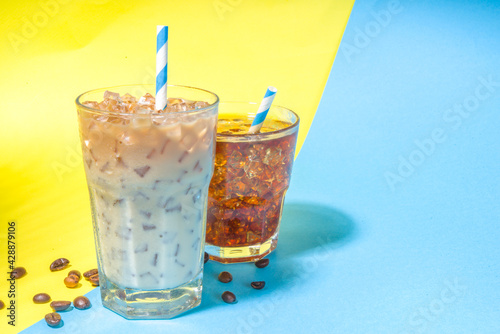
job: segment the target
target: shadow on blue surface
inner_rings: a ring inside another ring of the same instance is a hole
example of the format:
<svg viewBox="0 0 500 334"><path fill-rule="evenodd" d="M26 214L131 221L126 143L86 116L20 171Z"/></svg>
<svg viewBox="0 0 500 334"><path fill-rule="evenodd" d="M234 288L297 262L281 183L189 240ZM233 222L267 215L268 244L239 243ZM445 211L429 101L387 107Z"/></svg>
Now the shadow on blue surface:
<svg viewBox="0 0 500 334"><path fill-rule="evenodd" d="M356 234L356 230L354 222L345 214L333 208L315 203L291 203L285 205L279 237L280 238L278 250L280 257L288 257L298 253L306 252L317 247L325 247L334 248L339 247L352 240Z"/></svg>
<svg viewBox="0 0 500 334"><path fill-rule="evenodd" d="M226 305L221 299L221 295L226 289L235 293L239 303L250 303L252 299L259 298L266 296L276 299L277 304L283 293L307 282L312 273L318 269L323 262L330 261L335 254L335 250L352 241L356 235L355 223L345 214L328 206L306 203L285 203L277 249L267 257L271 260L269 266L263 269L256 268L252 263L247 263L226 265L210 261L205 265L204 274L204 285L201 305L197 308L181 315L179 317L193 313L202 312L214 307L225 307ZM220 283L217 278L220 271L230 271L234 280L230 283ZM249 285L253 281L266 281L266 287L262 290L255 290Z"/></svg>

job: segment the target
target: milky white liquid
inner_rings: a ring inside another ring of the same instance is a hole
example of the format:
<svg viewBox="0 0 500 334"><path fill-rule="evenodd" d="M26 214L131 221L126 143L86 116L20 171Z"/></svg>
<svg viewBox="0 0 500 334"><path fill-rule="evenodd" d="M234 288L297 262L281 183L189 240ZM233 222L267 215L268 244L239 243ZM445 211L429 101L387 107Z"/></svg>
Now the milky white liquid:
<svg viewBox="0 0 500 334"><path fill-rule="evenodd" d="M79 119L86 173L91 197L95 227L95 235L103 273L110 281L123 288L146 289L161 289L178 287L196 277L202 269L208 187L213 171L214 142L217 119L216 111L208 110L191 116L187 113L183 116L163 118L149 115L131 115L128 124L112 118L80 115Z"/></svg>

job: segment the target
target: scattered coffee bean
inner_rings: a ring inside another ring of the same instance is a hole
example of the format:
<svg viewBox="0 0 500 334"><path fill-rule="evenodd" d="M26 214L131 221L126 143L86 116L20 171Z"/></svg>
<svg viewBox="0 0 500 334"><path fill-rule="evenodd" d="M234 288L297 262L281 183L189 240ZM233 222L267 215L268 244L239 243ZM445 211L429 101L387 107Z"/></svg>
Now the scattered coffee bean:
<svg viewBox="0 0 500 334"><path fill-rule="evenodd" d="M55 311L62 311L66 310L70 307L71 303L70 301L52 301L50 305L54 310Z"/></svg>
<svg viewBox="0 0 500 334"><path fill-rule="evenodd" d="M259 268L263 268L266 267L269 263L269 259L265 258L261 259L255 262L255 266Z"/></svg>
<svg viewBox="0 0 500 334"><path fill-rule="evenodd" d="M222 271L218 276L219 281L223 283L227 283L231 282L233 278L231 274L229 272L225 271Z"/></svg>
<svg viewBox="0 0 500 334"><path fill-rule="evenodd" d="M83 276L87 279L88 279L92 276L98 274L98 269L92 269L90 270L89 270L83 273Z"/></svg>
<svg viewBox="0 0 500 334"><path fill-rule="evenodd" d="M255 282L251 282L252 289L253 288L259 290L264 288L265 286L265 281L253 281Z"/></svg>
<svg viewBox="0 0 500 334"><path fill-rule="evenodd" d="M61 316L58 313L54 312L45 315L45 320L47 324L51 327L56 327L60 324L61 320Z"/></svg>
<svg viewBox="0 0 500 334"><path fill-rule="evenodd" d="M0 309L3 309L5 305L3 301L0 300Z"/></svg>
<svg viewBox="0 0 500 334"><path fill-rule="evenodd" d="M18 267L14 269L13 269L11 273L11 278L19 279L20 278L26 275L26 269L23 267Z"/></svg>
<svg viewBox="0 0 500 334"><path fill-rule="evenodd" d="M80 281L81 277L81 273L77 270L72 270L68 273L68 277L73 276L79 281Z"/></svg>
<svg viewBox="0 0 500 334"><path fill-rule="evenodd" d="M50 270L53 271L58 271L63 269L67 267L69 263L69 260L65 258L60 258L56 260L52 262L52 263L50 266Z"/></svg>
<svg viewBox="0 0 500 334"><path fill-rule="evenodd" d="M75 276L71 275L73 276L69 276L64 279L64 284L69 288L73 288L77 286L78 284L78 280Z"/></svg>
<svg viewBox="0 0 500 334"><path fill-rule="evenodd" d="M233 293L229 291L225 291L224 293L223 291L222 297L223 301L227 303L232 304L237 302L236 297Z"/></svg>
<svg viewBox="0 0 500 334"><path fill-rule="evenodd" d="M90 308L91 304L88 298L84 296L79 296L74 299L73 304L75 308L82 310Z"/></svg>
<svg viewBox="0 0 500 334"><path fill-rule="evenodd" d="M204 263L207 263L209 260L209 255L206 251L204 254Z"/></svg>
<svg viewBox="0 0 500 334"><path fill-rule="evenodd" d="M95 275L89 277L89 280L93 286L99 286L99 274L95 274Z"/></svg>
<svg viewBox="0 0 500 334"><path fill-rule="evenodd" d="M51 300L51 297L46 293L38 293L40 294L36 294L33 298L33 302L37 304L41 304L46 303Z"/></svg>

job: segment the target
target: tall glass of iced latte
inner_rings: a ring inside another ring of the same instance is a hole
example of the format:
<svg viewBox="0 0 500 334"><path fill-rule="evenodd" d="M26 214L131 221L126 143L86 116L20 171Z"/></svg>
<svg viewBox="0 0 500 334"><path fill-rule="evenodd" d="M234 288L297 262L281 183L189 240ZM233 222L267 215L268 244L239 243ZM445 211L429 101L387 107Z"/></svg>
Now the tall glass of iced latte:
<svg viewBox="0 0 500 334"><path fill-rule="evenodd" d="M103 305L128 319L155 319L170 318L200 304L202 287L204 245L208 187L213 173L217 114L219 98L214 93L193 87L168 86L168 104L165 110L155 110L154 86L122 86L90 91L79 96L76 101L84 164L90 196L101 293Z"/></svg>

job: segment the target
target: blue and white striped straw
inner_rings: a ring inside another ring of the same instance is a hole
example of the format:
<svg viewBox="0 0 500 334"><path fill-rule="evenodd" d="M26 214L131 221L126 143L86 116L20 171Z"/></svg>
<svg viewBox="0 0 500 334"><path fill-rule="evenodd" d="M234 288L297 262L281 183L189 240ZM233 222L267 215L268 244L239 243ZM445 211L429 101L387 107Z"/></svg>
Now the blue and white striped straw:
<svg viewBox="0 0 500 334"><path fill-rule="evenodd" d="M259 132L261 128L269 110L276 94L277 90L274 86L269 86L263 99L256 115L248 132L248 133L253 134Z"/></svg>
<svg viewBox="0 0 500 334"><path fill-rule="evenodd" d="M157 25L157 42L156 65L156 99L155 108L158 110L164 110L167 105L167 66L168 44L168 26Z"/></svg>

